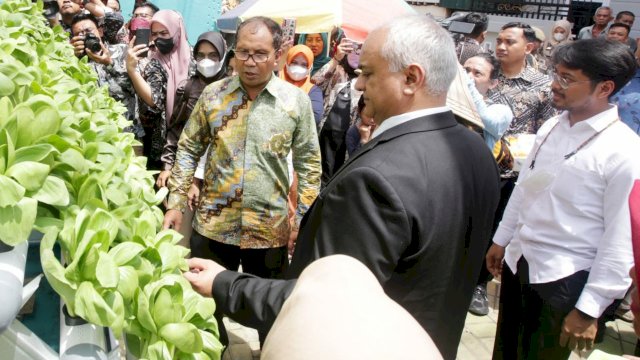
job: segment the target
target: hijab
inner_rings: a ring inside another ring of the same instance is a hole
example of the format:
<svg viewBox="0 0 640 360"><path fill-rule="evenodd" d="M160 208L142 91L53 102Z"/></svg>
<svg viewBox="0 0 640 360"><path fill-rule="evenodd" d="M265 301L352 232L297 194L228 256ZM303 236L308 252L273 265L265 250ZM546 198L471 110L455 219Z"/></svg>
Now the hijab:
<svg viewBox="0 0 640 360"><path fill-rule="evenodd" d="M308 65L308 69L311 69L313 64L314 58L313 54L310 48L302 44L294 46L288 51L286 61L286 65L289 66L295 58L299 55L303 55L307 61ZM298 81L291 79L285 68L281 72L280 77L290 83L300 88L308 94L311 89L313 85L310 80L310 73L306 78L302 80Z"/></svg>
<svg viewBox="0 0 640 360"><path fill-rule="evenodd" d="M318 57L314 58L312 71L310 72L312 76L316 72L331 60L331 59L328 55L329 46L327 33L320 33L323 41L323 49L321 53ZM305 45L306 41L307 34L302 34L299 39L298 43L304 45Z"/></svg>
<svg viewBox="0 0 640 360"><path fill-rule="evenodd" d="M563 19L555 22L552 28L551 35L549 39L547 41L554 46L570 41L572 24L568 21ZM554 38L553 34L556 28L558 28L559 27L564 28L565 30L565 39L559 42Z"/></svg>
<svg viewBox="0 0 640 360"><path fill-rule="evenodd" d="M213 82L221 79L226 76L227 70L227 66L228 62L225 57L226 53L226 43L223 37L219 32L214 31L210 31L204 33L199 36L193 50L194 59L198 48L200 44L204 41L209 42L217 51L220 57L220 61L222 62L222 66L219 72L213 78L210 82Z"/></svg>
<svg viewBox="0 0 640 360"><path fill-rule="evenodd" d="M152 58L158 59L167 73L167 86L165 114L165 119L171 119L174 105L176 91L180 84L188 78L189 69L191 61L191 50L187 41L187 36L185 27L181 16L178 12L171 10L161 10L156 12L151 21L151 25L158 23L166 27L173 39L174 47L169 54L162 54L159 50L153 53Z"/></svg>

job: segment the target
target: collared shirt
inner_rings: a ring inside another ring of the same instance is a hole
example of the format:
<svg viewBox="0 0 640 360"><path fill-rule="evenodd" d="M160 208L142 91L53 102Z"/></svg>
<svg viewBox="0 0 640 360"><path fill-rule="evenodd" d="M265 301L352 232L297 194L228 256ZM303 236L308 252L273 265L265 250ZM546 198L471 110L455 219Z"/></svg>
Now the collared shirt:
<svg viewBox="0 0 640 360"><path fill-rule="evenodd" d="M618 108L612 105L610 109L570 127L567 111L547 121L537 134L534 147L526 161L493 241L500 246L506 246L505 262L513 272L517 271L517 262L522 255L529 262L529 276L531 283L546 283L564 278L582 270L591 272L575 308L597 318L614 299L623 298L631 282L627 272L633 263L628 198L635 179L640 179L640 138L618 120ZM570 153L599 131L603 131L567 160L563 157ZM528 169L538 148L534 170ZM546 142L541 146L541 142L549 134Z"/></svg>
<svg viewBox="0 0 640 360"><path fill-rule="evenodd" d="M382 122L374 131L370 139L372 139L386 131L394 127L414 119L448 111L451 111L447 106L438 107L423 109L410 112L390 117Z"/></svg>
<svg viewBox="0 0 640 360"><path fill-rule="evenodd" d="M293 152L293 166L298 175L298 198L297 214L298 222L317 196L320 185L320 156L316 126L309 97L305 92L273 75L265 88L255 99L251 100L241 85L238 77L234 76L214 83L206 87L195 106L179 140L176 159L169 182L170 194L168 208L182 210L186 207L187 194L199 158L210 144L200 202L194 218L194 230L207 237L220 242L245 248L272 248L286 245L290 231L287 200L289 189L289 178L287 166L287 154Z"/></svg>
<svg viewBox="0 0 640 360"><path fill-rule="evenodd" d="M640 135L640 69L638 69L634 76L626 86L619 91L616 95L611 98L611 101L617 104L621 120L631 128L635 132Z"/></svg>
<svg viewBox="0 0 640 360"><path fill-rule="evenodd" d="M520 134L535 134L546 119L553 117L556 113L551 101L551 81L550 77L541 73L527 65L520 74L512 78L507 78L501 71L498 78L498 85L493 89L489 91L488 96L494 103L503 104L511 107L514 117L505 135Z"/></svg>

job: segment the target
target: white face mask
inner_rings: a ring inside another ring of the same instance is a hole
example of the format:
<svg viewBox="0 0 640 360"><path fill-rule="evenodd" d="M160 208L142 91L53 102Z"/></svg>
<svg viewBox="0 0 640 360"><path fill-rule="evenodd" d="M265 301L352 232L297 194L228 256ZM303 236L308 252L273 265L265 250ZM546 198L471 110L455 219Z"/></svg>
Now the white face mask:
<svg viewBox="0 0 640 360"><path fill-rule="evenodd" d="M300 81L306 78L309 72L309 69L299 65L293 64L291 65L287 65L286 68L287 73L292 80L296 81Z"/></svg>
<svg viewBox="0 0 640 360"><path fill-rule="evenodd" d="M222 61L214 61L210 59L206 58L197 62L197 70L200 74L206 78L210 78L218 74L222 67Z"/></svg>
<svg viewBox="0 0 640 360"><path fill-rule="evenodd" d="M554 33L553 36L554 39L559 42L564 40L566 38L565 34L561 33Z"/></svg>

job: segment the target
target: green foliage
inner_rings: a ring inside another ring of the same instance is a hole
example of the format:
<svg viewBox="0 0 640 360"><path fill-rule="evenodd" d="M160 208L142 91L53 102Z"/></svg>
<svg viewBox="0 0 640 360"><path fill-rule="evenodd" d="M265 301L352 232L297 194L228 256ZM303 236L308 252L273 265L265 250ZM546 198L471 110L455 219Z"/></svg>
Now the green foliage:
<svg viewBox="0 0 640 360"><path fill-rule="evenodd" d="M151 359L181 358L219 359L222 348L218 340L218 327L213 315L215 303L198 295L180 273L187 270L185 258L189 250L177 245L180 235L173 231L161 231L162 213L156 205L166 196L166 188L156 194L152 173L146 170L146 159L134 155L133 146L138 144L131 134L121 132L129 123L122 115L125 107L108 96L107 88L98 88L95 75L86 62L75 57L67 36L60 26L50 29L42 16L43 2L33 3L29 0L6 0L0 4L0 190L0 241L13 246L25 240L34 228L45 234L41 244L41 261L47 279L66 304L70 314L81 317L94 324L110 327L119 336L124 335L132 352L140 358ZM53 248L56 243L62 248L62 261L54 255Z"/></svg>

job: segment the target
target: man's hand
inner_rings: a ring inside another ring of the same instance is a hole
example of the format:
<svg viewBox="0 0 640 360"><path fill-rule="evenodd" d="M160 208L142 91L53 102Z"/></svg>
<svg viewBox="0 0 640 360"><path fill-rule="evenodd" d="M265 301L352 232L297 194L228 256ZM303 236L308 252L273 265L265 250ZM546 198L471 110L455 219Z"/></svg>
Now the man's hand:
<svg viewBox="0 0 640 360"><path fill-rule="evenodd" d="M160 188L167 186L167 182L171 174L171 170L164 170L160 172L157 179L156 184L157 187Z"/></svg>
<svg viewBox="0 0 640 360"><path fill-rule="evenodd" d="M93 60L94 62L102 64L107 66L112 64L111 54L110 53L108 49L102 41L100 42L101 48L101 49L100 53L95 53L90 50L91 49L85 48L86 52L89 58Z"/></svg>
<svg viewBox="0 0 640 360"><path fill-rule="evenodd" d="M566 347L572 350L575 349L579 351L593 349L595 339L597 331L597 319L586 319L577 309L573 309L565 318L562 325L560 338L559 342L561 346Z"/></svg>
<svg viewBox="0 0 640 360"><path fill-rule="evenodd" d="M503 247L494 243L490 248L486 256L486 262L487 270L495 277L500 276L502 272L503 260L505 252L505 247Z"/></svg>
<svg viewBox="0 0 640 360"><path fill-rule="evenodd" d="M166 211L163 223L163 229L173 229L177 231L181 229L182 219L183 215L181 211L173 209Z"/></svg>
<svg viewBox="0 0 640 360"><path fill-rule="evenodd" d="M292 256L294 252L299 231L297 230L293 230L293 228L290 232L289 238L287 246L289 255Z"/></svg>
<svg viewBox="0 0 640 360"><path fill-rule="evenodd" d="M213 261L199 258L192 258L187 260L190 271L183 274L186 279L190 282L194 290L205 297L212 297L212 292L213 284L218 274L226 270L225 268Z"/></svg>
<svg viewBox="0 0 640 360"><path fill-rule="evenodd" d="M189 189L187 194L188 200L188 204L189 208L191 211L195 211L199 203L200 190L202 185L202 180L194 177L191 185Z"/></svg>
<svg viewBox="0 0 640 360"><path fill-rule="evenodd" d="M85 55L85 53L84 36L73 36L70 41L70 42L74 49L74 53L76 57L80 58Z"/></svg>

